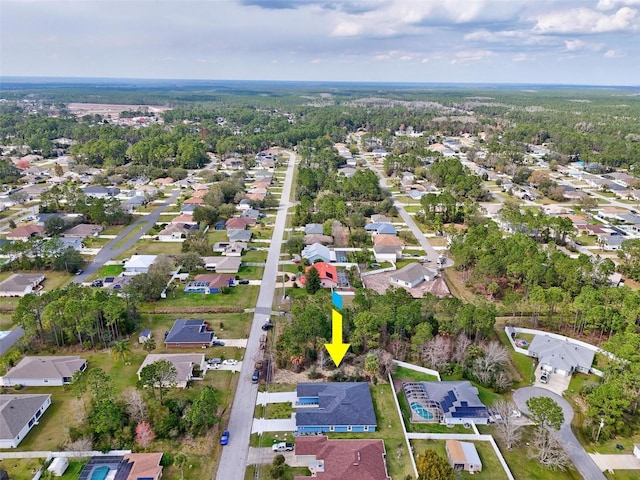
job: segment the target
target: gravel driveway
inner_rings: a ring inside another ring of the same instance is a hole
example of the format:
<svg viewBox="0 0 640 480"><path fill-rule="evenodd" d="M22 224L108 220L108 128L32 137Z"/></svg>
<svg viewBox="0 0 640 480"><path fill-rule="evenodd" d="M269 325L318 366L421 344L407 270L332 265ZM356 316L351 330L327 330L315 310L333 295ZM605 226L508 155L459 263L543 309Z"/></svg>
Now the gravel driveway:
<svg viewBox="0 0 640 480"><path fill-rule="evenodd" d="M546 389L535 387L524 387L514 392L513 399L521 411L527 415L530 413L526 404L527 400L534 397L547 397L552 399L562 408L564 415L564 422L558 434L563 445L574 466L584 479L589 480L606 480L606 478L593 460L587 453L574 435L571 429L571 421L574 415L573 410L567 401L558 395Z"/></svg>

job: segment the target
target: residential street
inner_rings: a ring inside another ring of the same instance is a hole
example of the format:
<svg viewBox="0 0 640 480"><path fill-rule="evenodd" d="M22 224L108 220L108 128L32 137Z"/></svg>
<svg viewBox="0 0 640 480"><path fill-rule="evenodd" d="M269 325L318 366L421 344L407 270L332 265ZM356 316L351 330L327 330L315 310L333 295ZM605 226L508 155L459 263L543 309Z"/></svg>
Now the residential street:
<svg viewBox="0 0 640 480"><path fill-rule="evenodd" d="M558 395L546 389L535 387L526 387L518 389L514 393L513 398L519 409L528 416L529 412L525 402L532 397L547 397L552 399L562 408L564 415L564 422L558 433L560 439L575 467L585 480L607 480L604 475L576 438L571 429L571 421L574 415L573 410L567 401Z"/></svg>
<svg viewBox="0 0 640 480"><path fill-rule="evenodd" d="M82 283L101 268L107 262L118 256L130 248L158 222L161 212L168 206L175 201L181 192L175 189L170 197L152 212L141 217L123 230L119 235L102 248L96 256L92 263L87 266L82 274L77 276L73 279L73 283ZM116 249L115 246L132 231L138 232L132 236L121 246Z"/></svg>
<svg viewBox="0 0 640 480"><path fill-rule="evenodd" d="M288 209L290 205L290 196L296 157L293 153L288 152L289 156L289 161L273 233L258 297L251 330L248 340L246 352L232 406L229 423L226 428L230 431L230 437L228 445L224 447L216 476L217 480L243 480L248 459L249 443L258 390L258 385L250 382L253 369L252 357L258 350L260 336L265 333L260 328L270 317L276 287L277 275Z"/></svg>

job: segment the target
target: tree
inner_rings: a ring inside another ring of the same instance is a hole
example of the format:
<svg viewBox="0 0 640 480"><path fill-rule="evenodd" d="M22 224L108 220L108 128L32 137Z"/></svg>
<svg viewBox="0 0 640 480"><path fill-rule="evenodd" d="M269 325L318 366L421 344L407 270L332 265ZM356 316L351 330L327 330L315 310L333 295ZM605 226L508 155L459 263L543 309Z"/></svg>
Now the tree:
<svg viewBox="0 0 640 480"><path fill-rule="evenodd" d="M564 414L561 407L552 399L547 397L532 397L525 402L530 412L531 419L538 425L538 430L545 428L552 428L558 431L564 422Z"/></svg>
<svg viewBox="0 0 640 480"><path fill-rule="evenodd" d="M207 429L216 424L220 419L215 415L218 404L216 397L215 391L212 386L207 386L201 391L199 396L195 400L186 414L186 418L189 423L189 430L192 435L196 436L205 434Z"/></svg>
<svg viewBox="0 0 640 480"><path fill-rule="evenodd" d="M572 464L557 434L548 428L537 429L533 441L533 447L529 453L530 457L535 459L543 466L553 470L565 470Z"/></svg>
<svg viewBox="0 0 640 480"><path fill-rule="evenodd" d="M442 458L433 450L429 449L425 449L425 451L417 456L416 463L418 474L418 480L455 480L455 472L446 459Z"/></svg>
<svg viewBox="0 0 640 480"><path fill-rule="evenodd" d="M146 416L147 407L140 392L136 389L132 387L128 387L123 393L122 397L124 402L127 413L130 419L135 422L142 422L145 420Z"/></svg>
<svg viewBox="0 0 640 480"><path fill-rule="evenodd" d="M496 422L495 427L498 434L505 444L507 449L510 450L513 446L517 446L522 436L521 429L522 425L513 414L513 413L518 411L515 402L501 399L493 404L493 408L501 418Z"/></svg>
<svg viewBox="0 0 640 480"><path fill-rule="evenodd" d="M67 225L63 218L56 215L46 218L44 223L45 231L49 236L54 236L58 235L66 230Z"/></svg>
<svg viewBox="0 0 640 480"><path fill-rule="evenodd" d="M155 301L160 299L162 292L166 289L167 282L163 276L157 273L142 273L132 277L132 279L125 289L134 292L135 292L141 296L144 301Z"/></svg>
<svg viewBox="0 0 640 480"><path fill-rule="evenodd" d="M365 356L365 370L370 377L373 382L375 382L374 377L375 379L380 367L380 359L376 354L370 353Z"/></svg>
<svg viewBox="0 0 640 480"><path fill-rule="evenodd" d="M307 270L306 275L306 279L305 288L309 294L313 295L320 290L322 286L320 277L318 272L316 268L312 266L312 267Z"/></svg>
<svg viewBox="0 0 640 480"><path fill-rule="evenodd" d="M191 252L178 256L177 263L182 266L181 271L189 272L189 273L200 270L204 268L205 264L200 255L194 252Z"/></svg>
<svg viewBox="0 0 640 480"><path fill-rule="evenodd" d="M158 390L161 404L163 400L163 392L174 385L177 374L177 371L174 365L170 362L166 360L159 360L144 367L140 372L140 379L139 384L142 386L151 388L155 399L155 391Z"/></svg>
<svg viewBox="0 0 640 480"><path fill-rule="evenodd" d="M142 346L145 351L150 352L156 349L156 342L154 338L153 337L148 339L144 342Z"/></svg>
<svg viewBox="0 0 640 480"><path fill-rule="evenodd" d="M187 456L184 454L180 453L175 456L174 463L180 470L181 474L181 480L184 480L184 467L187 461Z"/></svg>
<svg viewBox="0 0 640 480"><path fill-rule="evenodd" d="M116 341L111 348L112 355L116 361L120 361L126 363L131 353L131 347L128 341L123 340L121 341Z"/></svg>
<svg viewBox="0 0 640 480"><path fill-rule="evenodd" d="M156 438L156 436L148 422L143 421L143 422L138 423L135 430L136 434L136 443L145 449L149 444L150 442Z"/></svg>
<svg viewBox="0 0 640 480"><path fill-rule="evenodd" d="M83 268L86 262L80 252L71 247L68 247L55 257L53 261L53 269L57 271L65 271L68 273L74 273Z"/></svg>

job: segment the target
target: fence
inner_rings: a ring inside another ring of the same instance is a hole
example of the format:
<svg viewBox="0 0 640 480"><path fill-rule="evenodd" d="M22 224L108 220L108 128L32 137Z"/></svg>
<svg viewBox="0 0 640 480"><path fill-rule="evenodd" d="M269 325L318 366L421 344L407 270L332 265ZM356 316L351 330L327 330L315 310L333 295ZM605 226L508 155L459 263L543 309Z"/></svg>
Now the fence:
<svg viewBox="0 0 640 480"><path fill-rule="evenodd" d="M424 367L417 366L412 364L400 361L394 359L393 362L398 366L412 370L431 375L437 377L438 381L442 381L440 375L438 371L434 370Z"/></svg>

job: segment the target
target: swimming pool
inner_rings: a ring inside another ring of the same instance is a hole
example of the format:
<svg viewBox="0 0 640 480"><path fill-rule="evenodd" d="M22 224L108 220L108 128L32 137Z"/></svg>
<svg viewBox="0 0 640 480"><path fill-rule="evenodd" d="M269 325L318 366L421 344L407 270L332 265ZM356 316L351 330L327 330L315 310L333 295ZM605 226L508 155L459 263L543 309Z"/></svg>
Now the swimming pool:
<svg viewBox="0 0 640 480"><path fill-rule="evenodd" d="M103 466L95 467L91 474L90 480L104 480L107 476L109 472L110 468L105 465L101 465Z"/></svg>
<svg viewBox="0 0 640 480"><path fill-rule="evenodd" d="M416 402L412 402L411 404L411 408L414 412L423 418L427 420L432 420L434 417L433 413L428 410L427 410L420 404Z"/></svg>

